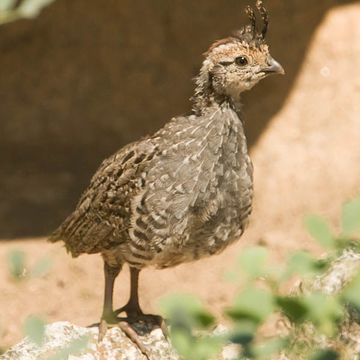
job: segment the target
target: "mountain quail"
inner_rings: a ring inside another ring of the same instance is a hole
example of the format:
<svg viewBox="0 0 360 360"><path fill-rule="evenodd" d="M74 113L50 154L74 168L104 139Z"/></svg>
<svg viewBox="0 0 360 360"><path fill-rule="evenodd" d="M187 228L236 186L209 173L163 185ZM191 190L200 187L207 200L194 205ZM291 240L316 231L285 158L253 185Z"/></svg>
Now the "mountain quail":
<svg viewBox="0 0 360 360"><path fill-rule="evenodd" d="M63 240L68 251L75 257L84 254L100 253L104 261L105 283L105 295L99 333L104 334L107 325L116 319L112 301L114 281L125 262L130 266L131 286L130 300L120 311L126 312L129 319L144 317L138 302L138 276L141 269L151 265L160 268L166 268L219 253L241 236L251 212L253 192L253 167L248 154L241 110L240 95L270 74L284 74L284 69L270 55L265 39L268 25L267 11L260 0L255 3L263 23L261 31L257 29L255 12L249 5L246 10L251 23L229 37L215 42L206 53L196 84L191 115L174 118L153 135L129 144L104 161L93 177L89 186L82 196L75 210L51 236L50 241ZM137 344L144 353L144 349L128 323L121 322L121 327Z"/></svg>

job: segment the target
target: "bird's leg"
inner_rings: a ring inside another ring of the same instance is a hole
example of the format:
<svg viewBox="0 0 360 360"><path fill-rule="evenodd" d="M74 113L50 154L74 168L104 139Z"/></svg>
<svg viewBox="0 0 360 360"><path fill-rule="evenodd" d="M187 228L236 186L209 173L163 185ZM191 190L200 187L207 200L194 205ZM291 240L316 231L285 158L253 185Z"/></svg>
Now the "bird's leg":
<svg viewBox="0 0 360 360"><path fill-rule="evenodd" d="M116 316L116 314L113 310L113 289L115 280L121 269L122 268L115 268L111 267L104 261L105 286L104 297L103 310L99 327L99 342L103 339L109 326L118 326L130 339L139 349L144 354L147 359L149 359L146 349L135 330L129 325L127 321L120 321ZM131 284L137 285L131 288L131 301L129 301L131 307L140 309L138 302L138 297L137 290L139 269L131 277Z"/></svg>
<svg viewBox="0 0 360 360"><path fill-rule="evenodd" d="M116 267L118 268L110 267L104 260L105 289L104 292L104 298L103 309L100 323L99 328L99 342L104 337L109 324L116 322L116 315L113 311L113 292L114 284L115 280L119 273L122 267Z"/></svg>
<svg viewBox="0 0 360 360"><path fill-rule="evenodd" d="M132 267L130 267L130 296L128 301L126 305L119 309L115 311L115 314L120 314L125 311L128 321L149 321L159 326L162 330L166 338L168 333L168 331L164 320L161 316L152 314L144 314L140 306L139 301L138 289L139 281L139 276L140 270Z"/></svg>
<svg viewBox="0 0 360 360"><path fill-rule="evenodd" d="M132 318L144 315L141 309L139 304L138 287L139 276L140 270L132 267L130 267L130 296L128 301L126 305L125 305L121 308L115 311L117 315L123 312L124 312L128 315L127 316Z"/></svg>

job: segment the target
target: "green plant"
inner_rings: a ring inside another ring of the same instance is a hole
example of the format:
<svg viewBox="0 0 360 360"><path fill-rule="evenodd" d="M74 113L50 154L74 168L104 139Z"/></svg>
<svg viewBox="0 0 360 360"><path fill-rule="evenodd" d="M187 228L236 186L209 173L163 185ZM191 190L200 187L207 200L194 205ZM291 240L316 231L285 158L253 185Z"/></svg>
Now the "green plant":
<svg viewBox="0 0 360 360"><path fill-rule="evenodd" d="M41 346L44 340L45 330L45 323L41 318L37 316L31 315L26 319L23 327L23 331L26 336L34 343L39 346Z"/></svg>
<svg viewBox="0 0 360 360"><path fill-rule="evenodd" d="M30 267L27 263L26 253L22 250L14 249L8 252L7 257L8 269L10 277L16 282L18 283L46 275L50 271L52 264L52 260L47 254L39 259ZM44 339L45 329L45 323L41 316L31 315L25 321L23 325L23 334L29 338L29 340L38 346L42 345Z"/></svg>
<svg viewBox="0 0 360 360"><path fill-rule="evenodd" d="M18 249L14 249L8 252L7 258L8 266L10 275L14 280L19 281L25 280L31 278L42 277L48 273L52 266L52 259L47 255L37 260L33 266L31 267L27 265L26 257L26 253L23 251Z"/></svg>
<svg viewBox="0 0 360 360"><path fill-rule="evenodd" d="M39 15L43 8L51 4L55 0L25 0L21 1L11 0L0 0L0 24L4 24L23 18L33 18Z"/></svg>
<svg viewBox="0 0 360 360"><path fill-rule="evenodd" d="M171 337L173 344L177 349L181 349L181 353L187 360L204 360L208 359L217 353L222 348L223 340L222 336L210 336L205 333L201 336L194 336L194 330L203 331L214 325L215 319L203 306L199 300L190 295L184 295L174 294L169 297L161 301L161 306L166 317L171 319L173 325L171 331Z"/></svg>
<svg viewBox="0 0 360 360"><path fill-rule="evenodd" d="M26 253L23 250L15 249L8 253L7 257L8 263L8 268L10 276L18 283L22 281L30 281L35 278L44 276L49 272L52 266L53 262L50 256L46 255L40 258L30 267L27 263ZM41 347L45 341L46 329L46 323L42 316L36 315L30 315L25 320L23 326L23 334L36 346ZM81 353L87 346L89 340L87 336L82 336L72 341L65 347L59 349L46 360L63 360L68 359L70 355L75 355Z"/></svg>
<svg viewBox="0 0 360 360"><path fill-rule="evenodd" d="M282 266L272 263L269 253L264 247L253 247L245 249L239 257L235 271L229 272L228 277L234 279L240 277L244 280L244 284L230 307L224 311L230 322L229 331L221 336L212 334L211 330L214 325L214 318L194 297L175 295L163 300L161 304L165 316L169 318L171 326L171 337L173 344L180 354L187 360L198 359L204 360L214 358L225 344L232 343L239 345L238 359L270 359L277 354L286 353L291 358L321 360L342 358L341 348L331 345L320 348L315 339L326 337L328 344L337 344L342 324L346 316L346 310L349 305L358 310L360 309L360 273L343 290L335 294L330 295L316 291L299 291L289 296L282 292L283 285L296 276L310 283L326 273L332 261L345 249L359 251L360 217L360 198L344 205L341 218L341 231L334 235L325 219L312 215L305 218L305 226L314 239L327 251L327 256L319 260L308 252L300 251L293 253ZM259 330L276 313L291 324L291 330L279 338L265 338ZM309 332L311 337L307 338Z"/></svg>
<svg viewBox="0 0 360 360"><path fill-rule="evenodd" d="M87 348L89 340L88 336L83 336L73 340L68 346L59 350L53 355L49 358L46 360L64 360L68 359L70 355L76 355L80 354L83 350Z"/></svg>
<svg viewBox="0 0 360 360"><path fill-rule="evenodd" d="M25 321L24 326L24 333L28 338L32 342L37 346L41 347L45 340L45 335L46 329L44 320L40 317L34 315L30 315ZM47 360L64 360L68 359L70 355L76 355L80 353L86 348L87 348L89 340L88 336L82 336L78 338L73 340L65 347L61 348L51 355Z"/></svg>

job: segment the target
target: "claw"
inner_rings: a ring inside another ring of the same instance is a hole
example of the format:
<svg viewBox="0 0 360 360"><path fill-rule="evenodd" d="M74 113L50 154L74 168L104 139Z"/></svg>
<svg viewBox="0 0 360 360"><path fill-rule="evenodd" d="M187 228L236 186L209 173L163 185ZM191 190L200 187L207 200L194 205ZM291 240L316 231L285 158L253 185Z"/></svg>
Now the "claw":
<svg viewBox="0 0 360 360"><path fill-rule="evenodd" d="M165 321L161 316L160 319L161 317L160 323L159 325L162 331L164 336L167 341L169 340L169 331Z"/></svg>
<svg viewBox="0 0 360 360"><path fill-rule="evenodd" d="M136 332L130 325L127 321L122 320L115 323L109 322L106 319L102 318L99 324L99 329L98 342L101 342L104 338L108 329L116 326L120 328L125 334L138 348L141 352L146 358L148 360L150 360L149 355L145 346L140 339L138 334Z"/></svg>
<svg viewBox="0 0 360 360"><path fill-rule="evenodd" d="M142 342L139 336L136 332L131 325L132 322L138 321L149 322L149 320L154 324L156 324L162 331L166 339L168 339L168 330L166 324L164 320L161 316L149 314L144 314L140 315L129 315L127 319L121 318L117 318L117 321L109 320L102 318L99 324L99 330L98 341L101 342L105 336L108 329L116 326L120 328L125 334L138 348L147 360L151 360L150 359L148 352L145 346ZM122 313L121 309L118 309L115 313Z"/></svg>
<svg viewBox="0 0 360 360"><path fill-rule="evenodd" d="M100 324L99 322L99 327L98 342L101 342L105 336L108 328L108 324L105 319L101 319Z"/></svg>
<svg viewBox="0 0 360 360"><path fill-rule="evenodd" d="M114 315L118 316L122 313L126 313L128 318L134 321L146 321L149 319L158 326L160 327L166 339L168 340L169 334L167 326L165 321L162 317L158 315L148 314L144 314L141 309L142 308L134 306L130 303L129 303L124 306L114 311Z"/></svg>
<svg viewBox="0 0 360 360"><path fill-rule="evenodd" d="M119 327L128 337L139 349L146 358L148 360L150 360L150 358L147 351L145 346L140 339L138 335L132 327L125 321L120 321L118 324Z"/></svg>

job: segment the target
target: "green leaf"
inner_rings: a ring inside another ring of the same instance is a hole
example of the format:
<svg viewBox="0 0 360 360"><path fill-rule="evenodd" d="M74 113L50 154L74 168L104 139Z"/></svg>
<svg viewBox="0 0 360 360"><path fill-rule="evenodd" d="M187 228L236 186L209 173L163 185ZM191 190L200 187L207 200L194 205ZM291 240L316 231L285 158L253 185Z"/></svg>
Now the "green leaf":
<svg viewBox="0 0 360 360"><path fill-rule="evenodd" d="M319 350L315 355L311 356L310 360L340 360L340 355L336 352L333 350L327 349L325 350Z"/></svg>
<svg viewBox="0 0 360 360"><path fill-rule="evenodd" d="M85 335L73 340L67 347L61 349L47 359L48 360L66 360L68 359L70 355L77 355L83 351L85 348L86 350L89 341L89 337Z"/></svg>
<svg viewBox="0 0 360 360"><path fill-rule="evenodd" d="M251 322L248 322L243 320L239 321L240 325L237 326L236 329L231 331L229 335L229 340L231 343L238 344L244 347L246 347L250 345L254 339L256 330L256 326ZM244 325L246 326L241 326Z"/></svg>
<svg viewBox="0 0 360 360"><path fill-rule="evenodd" d="M200 311L199 311L193 315L195 315L196 322L202 327L205 328L207 328L214 324L215 320L214 316L208 312L204 310Z"/></svg>
<svg viewBox="0 0 360 360"><path fill-rule="evenodd" d="M264 270L266 262L268 258L268 251L263 247L257 246L255 247L251 247L243 250L238 260L242 270L252 277L258 277L264 275Z"/></svg>
<svg viewBox="0 0 360 360"><path fill-rule="evenodd" d="M40 277L46 274L52 266L52 260L48 257L46 256L36 262L34 266L31 271L30 276L33 277Z"/></svg>
<svg viewBox="0 0 360 360"><path fill-rule="evenodd" d="M288 276L296 274L303 276L312 275L316 274L318 271L317 261L308 252L302 251L297 251L288 260L286 272Z"/></svg>
<svg viewBox="0 0 360 360"><path fill-rule="evenodd" d="M260 289L250 286L242 292L236 297L234 305L226 312L230 317L237 321L242 320L248 320L252 321L257 324L259 324L265 320L274 310L274 297L270 292L266 290Z"/></svg>
<svg viewBox="0 0 360 360"><path fill-rule="evenodd" d="M333 249L335 246L335 241L330 230L326 221L321 217L314 215L310 215L305 218L305 225L308 231L317 242L322 246L326 248Z"/></svg>
<svg viewBox="0 0 360 360"><path fill-rule="evenodd" d="M216 336L194 336L184 328L175 328L171 327L171 341L173 345L179 353L184 359L191 360L206 360L215 356L221 349L224 344L224 337Z"/></svg>
<svg viewBox="0 0 360 360"><path fill-rule="evenodd" d="M15 0L0 0L0 12L2 11L9 10L14 6L15 2Z"/></svg>
<svg viewBox="0 0 360 360"><path fill-rule="evenodd" d="M179 329L176 329L171 331L171 341L173 345L177 350L179 354L186 358L188 358L190 353L193 346L193 337L188 333Z"/></svg>
<svg viewBox="0 0 360 360"><path fill-rule="evenodd" d="M342 214L342 230L345 236L352 236L360 234L360 198L359 198L345 204L343 207Z"/></svg>
<svg viewBox="0 0 360 360"><path fill-rule="evenodd" d="M203 308L201 303L199 299L192 295L184 294L172 294L165 297L160 300L160 307L165 316L171 316L174 312L180 308L185 309L190 312L195 312Z"/></svg>
<svg viewBox="0 0 360 360"><path fill-rule="evenodd" d="M194 348L193 349L193 357L191 357L195 360L206 360L215 358L216 356L221 350L224 344L221 338L220 338L213 336L207 336L205 337L198 337Z"/></svg>
<svg viewBox="0 0 360 360"><path fill-rule="evenodd" d="M276 301L281 310L290 320L291 321L295 323L299 323L303 322L305 318L307 313L307 309L305 305L303 303L301 298L297 297L284 297L278 296L280 297L277 297Z"/></svg>
<svg viewBox="0 0 360 360"><path fill-rule="evenodd" d="M256 359L268 359L273 358L274 355L280 353L288 344L288 339L286 338L276 338L266 341L264 341L260 344L254 347L253 351L255 355Z"/></svg>
<svg viewBox="0 0 360 360"><path fill-rule="evenodd" d="M162 312L166 318L169 318L173 326L178 327L190 328L195 327L206 328L212 325L215 320L214 316L207 311L196 297L190 295L180 294L174 294L162 299L160 302L160 307Z"/></svg>
<svg viewBox="0 0 360 360"><path fill-rule="evenodd" d="M322 333L328 336L332 336L336 333L337 329L337 324L343 316L343 309L340 303L338 298L324 294L320 293L313 293L308 295L303 298L303 302L307 309L308 313L307 320L310 320L317 329Z"/></svg>
<svg viewBox="0 0 360 360"><path fill-rule="evenodd" d="M45 332L45 325L44 321L40 318L36 316L30 316L25 320L24 327L24 332L27 337L33 342L37 345L39 346L43 343Z"/></svg>
<svg viewBox="0 0 360 360"><path fill-rule="evenodd" d="M25 265L25 254L23 251L19 250L13 250L9 252L8 257L9 270L12 277L18 280L19 280L25 277L26 270Z"/></svg>
<svg viewBox="0 0 360 360"><path fill-rule="evenodd" d="M24 0L20 5L17 10L23 17L32 18L38 16L42 9L47 6L51 4L54 0Z"/></svg>
<svg viewBox="0 0 360 360"><path fill-rule="evenodd" d="M345 289L343 292L342 296L348 301L355 305L356 307L360 309L360 273L359 275L355 277Z"/></svg>

